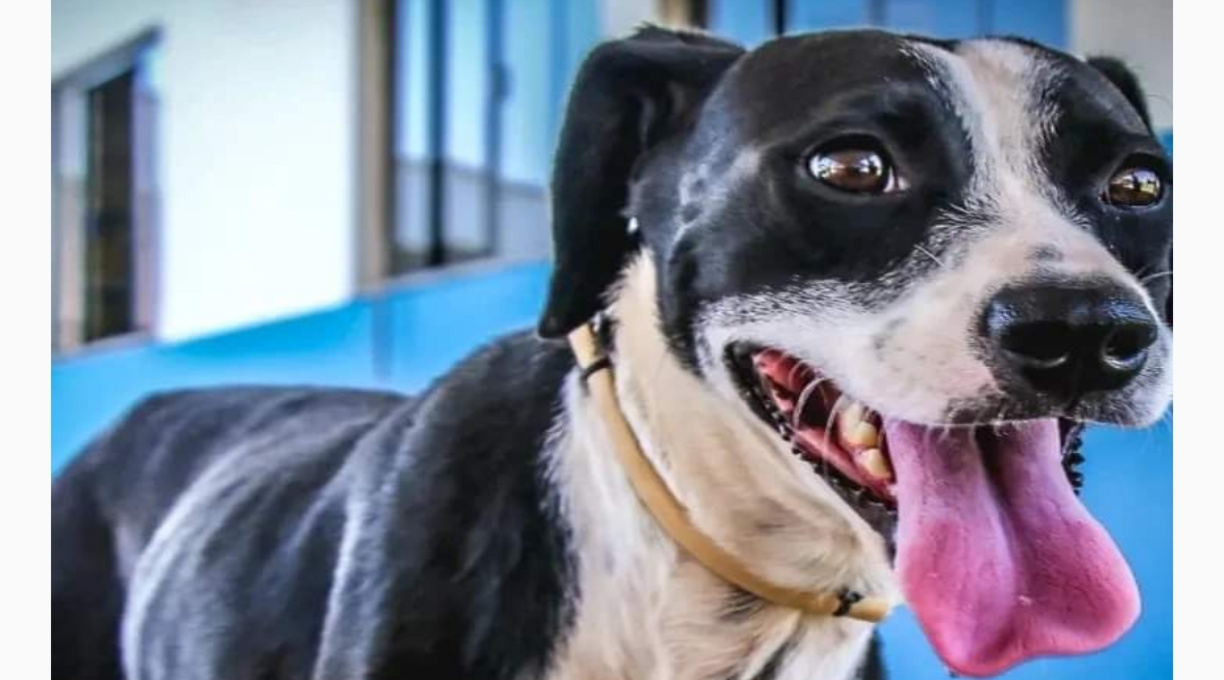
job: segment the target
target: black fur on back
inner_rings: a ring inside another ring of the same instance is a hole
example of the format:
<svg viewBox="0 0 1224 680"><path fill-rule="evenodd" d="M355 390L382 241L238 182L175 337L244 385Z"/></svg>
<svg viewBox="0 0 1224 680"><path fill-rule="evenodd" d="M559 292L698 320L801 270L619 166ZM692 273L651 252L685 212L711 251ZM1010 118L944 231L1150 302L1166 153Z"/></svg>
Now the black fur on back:
<svg viewBox="0 0 1224 680"><path fill-rule="evenodd" d="M573 366L569 353L523 333L503 339L471 357L417 400L390 394L302 388L234 388L174 392L149 398L75 459L53 484L53 678L119 678L119 625L137 557L148 554L154 532L176 523L175 503L197 504L192 517L152 544L173 565L151 589L139 631L142 678L515 678L541 670L567 625L573 588L566 529L556 514L542 459L565 373Z"/></svg>

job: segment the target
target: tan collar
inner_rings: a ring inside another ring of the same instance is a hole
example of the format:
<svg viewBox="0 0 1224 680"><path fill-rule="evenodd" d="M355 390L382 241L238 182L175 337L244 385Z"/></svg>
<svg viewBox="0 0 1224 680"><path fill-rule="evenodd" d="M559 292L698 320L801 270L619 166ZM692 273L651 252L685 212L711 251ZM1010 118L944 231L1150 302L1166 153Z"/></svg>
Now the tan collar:
<svg viewBox="0 0 1224 680"><path fill-rule="evenodd" d="M708 570L730 583L769 602L818 615L844 616L870 622L878 622L888 615L892 605L885 599L864 596L847 588L837 592L797 590L762 579L696 527L690 520L687 512L643 453L619 406L610 358L602 352L590 325L584 324L569 334L569 341L588 390L604 418L608 433L639 499L665 532Z"/></svg>

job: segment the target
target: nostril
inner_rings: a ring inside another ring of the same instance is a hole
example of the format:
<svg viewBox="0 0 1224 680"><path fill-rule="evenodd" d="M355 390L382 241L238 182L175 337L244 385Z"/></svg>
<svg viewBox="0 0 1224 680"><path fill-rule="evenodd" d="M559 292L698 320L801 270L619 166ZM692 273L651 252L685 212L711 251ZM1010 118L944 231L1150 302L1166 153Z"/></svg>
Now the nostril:
<svg viewBox="0 0 1224 680"><path fill-rule="evenodd" d="M1086 393L1120 389L1141 373L1149 358L1150 349L1159 338L1158 326L1143 303L1129 292L1108 287L1036 284L1006 288L996 293L987 305L981 318L983 335L988 339L994 368L1006 380L1018 379L1037 391L1065 398Z"/></svg>
<svg viewBox="0 0 1224 680"><path fill-rule="evenodd" d="M1147 356L1147 350L1156 340L1156 330L1149 324L1132 323L1115 327L1106 337L1101 346L1101 360L1106 367L1118 371L1133 371L1143 364Z"/></svg>
<svg viewBox="0 0 1224 680"><path fill-rule="evenodd" d="M1071 359L1074 345L1074 332L1065 322L1033 322L1005 326L998 343L1017 363L1028 368L1045 369L1056 368L1065 364Z"/></svg>

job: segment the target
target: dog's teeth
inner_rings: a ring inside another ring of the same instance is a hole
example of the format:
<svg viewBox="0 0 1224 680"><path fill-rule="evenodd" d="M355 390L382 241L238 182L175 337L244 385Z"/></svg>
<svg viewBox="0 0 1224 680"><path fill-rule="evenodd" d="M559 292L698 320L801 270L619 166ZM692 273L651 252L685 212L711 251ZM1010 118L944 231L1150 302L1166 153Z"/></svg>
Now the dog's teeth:
<svg viewBox="0 0 1224 680"><path fill-rule="evenodd" d="M844 430L842 436L846 443L852 446L867 447L874 447L879 445L879 434L877 428L869 422L859 420L851 427Z"/></svg>
<svg viewBox="0 0 1224 680"><path fill-rule="evenodd" d="M875 479L880 480L886 480L891 479L893 473L888 462L879 448L869 448L859 453L857 458L858 466L865 471Z"/></svg>
<svg viewBox="0 0 1224 680"><path fill-rule="evenodd" d="M857 425L865 419L866 411L865 407L860 403L856 402L852 402L838 414L838 423L839 427L842 432L848 432L854 429Z"/></svg>

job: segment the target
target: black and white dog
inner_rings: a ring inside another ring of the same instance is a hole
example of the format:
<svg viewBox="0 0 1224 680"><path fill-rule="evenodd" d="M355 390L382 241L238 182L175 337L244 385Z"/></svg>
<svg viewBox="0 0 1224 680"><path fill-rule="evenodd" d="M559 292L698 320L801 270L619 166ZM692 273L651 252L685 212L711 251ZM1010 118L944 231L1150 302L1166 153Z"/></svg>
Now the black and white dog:
<svg viewBox="0 0 1224 680"><path fill-rule="evenodd" d="M597 48L583 66L570 100L552 183L557 268L539 329L496 340L416 397L342 390L246 388L178 392L151 397L83 452L53 485L53 661L55 677L144 680L428 678L839 679L877 676L870 624L769 605L718 579L670 541L636 499L562 336L595 317L612 356L622 408L646 454L703 531L769 581L800 589L847 589L909 602L939 655L958 673L989 676L1033 656L1094 651L1115 641L1139 614L1136 585L1118 549L1077 500L1074 444L1081 422L1150 425L1171 402L1171 163L1151 133L1136 79L1115 60L1081 60L1019 39L939 41L866 30L784 37L750 51L707 36L651 28Z"/></svg>

